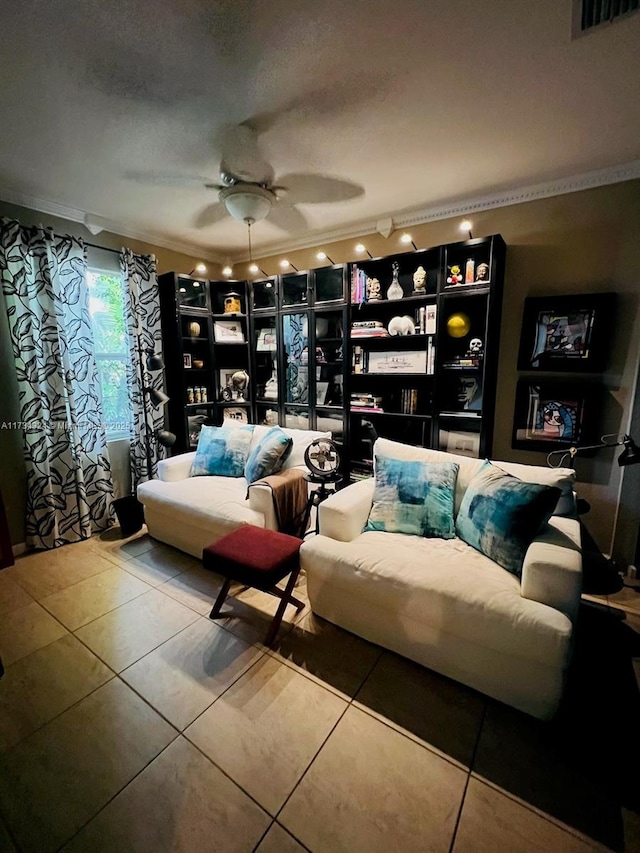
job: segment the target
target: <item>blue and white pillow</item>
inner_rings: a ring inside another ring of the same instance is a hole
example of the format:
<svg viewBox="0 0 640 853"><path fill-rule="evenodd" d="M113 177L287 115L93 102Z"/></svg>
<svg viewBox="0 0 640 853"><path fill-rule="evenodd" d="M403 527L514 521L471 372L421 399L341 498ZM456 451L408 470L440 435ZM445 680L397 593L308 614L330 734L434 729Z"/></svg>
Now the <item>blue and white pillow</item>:
<svg viewBox="0 0 640 853"><path fill-rule="evenodd" d="M460 507L456 521L456 532L460 538L512 573L520 575L526 551L539 530L550 519L561 493L558 487L525 482L486 461L468 485Z"/></svg>
<svg viewBox="0 0 640 853"><path fill-rule="evenodd" d="M404 460L376 455L374 498L365 531L383 531L419 535L424 537L450 539L455 537L454 508L454 493L459 466L455 463L437 463Z"/></svg>
<svg viewBox="0 0 640 853"><path fill-rule="evenodd" d="M249 485L257 480L280 471L291 451L294 440L278 427L274 426L264 434L262 438L250 452L244 468L244 475Z"/></svg>
<svg viewBox="0 0 640 853"><path fill-rule="evenodd" d="M209 476L242 477L244 473L244 468L249 454L254 428L254 424L235 429L227 429L220 427L204 425L201 430L196 451L196 455L192 464L191 476Z"/></svg>

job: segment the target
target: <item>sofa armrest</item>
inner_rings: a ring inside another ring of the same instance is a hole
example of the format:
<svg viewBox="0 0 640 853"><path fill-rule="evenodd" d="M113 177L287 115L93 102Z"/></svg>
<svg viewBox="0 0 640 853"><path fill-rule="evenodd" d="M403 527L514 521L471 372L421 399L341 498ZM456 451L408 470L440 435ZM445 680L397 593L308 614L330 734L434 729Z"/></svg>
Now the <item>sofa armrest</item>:
<svg viewBox="0 0 640 853"><path fill-rule="evenodd" d="M268 485L257 482L249 485L248 490L248 500L250 509L260 513L264 516L265 523L264 524L265 528L276 531L278 530L278 523L273 498L273 494L272 490Z"/></svg>
<svg viewBox="0 0 640 853"><path fill-rule="evenodd" d="M553 515L545 529L533 540L527 551L523 564L521 582L521 593L523 597L545 604L564 613L573 621L576 617L582 589L582 567L580 525L577 519Z"/></svg>
<svg viewBox="0 0 640 853"><path fill-rule="evenodd" d="M273 492L269 485L259 481L249 484L248 491L249 508L263 514L266 528L277 531L279 529L277 515L275 507ZM299 470L304 473L308 471L307 466L294 466L288 470Z"/></svg>
<svg viewBox="0 0 640 853"><path fill-rule="evenodd" d="M319 516L319 530L320 534L342 542L351 541L360 535L367 521L372 504L375 482L374 478L369 478L353 484L337 492L318 506Z"/></svg>
<svg viewBox="0 0 640 853"><path fill-rule="evenodd" d="M195 451L189 453L181 454L164 460L160 460L157 467L158 473L158 479L165 482L173 482L187 479L190 475L193 460L196 456Z"/></svg>

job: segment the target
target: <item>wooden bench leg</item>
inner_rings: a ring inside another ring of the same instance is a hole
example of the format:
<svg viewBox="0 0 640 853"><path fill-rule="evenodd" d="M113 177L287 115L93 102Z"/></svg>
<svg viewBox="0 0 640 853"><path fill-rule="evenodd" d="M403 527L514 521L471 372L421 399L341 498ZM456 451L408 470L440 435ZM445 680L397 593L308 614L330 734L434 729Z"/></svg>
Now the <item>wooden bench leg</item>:
<svg viewBox="0 0 640 853"><path fill-rule="evenodd" d="M213 618L219 615L222 606L225 600L232 582L228 577L224 582L211 611L208 618Z"/></svg>
<svg viewBox="0 0 640 853"><path fill-rule="evenodd" d="M270 647L275 639L286 609L288 603L294 604L299 611L298 604L303 605L298 600L294 599L292 595L294 587L300 571L299 565L291 574L282 595L280 603L266 636L265 641L265 646Z"/></svg>

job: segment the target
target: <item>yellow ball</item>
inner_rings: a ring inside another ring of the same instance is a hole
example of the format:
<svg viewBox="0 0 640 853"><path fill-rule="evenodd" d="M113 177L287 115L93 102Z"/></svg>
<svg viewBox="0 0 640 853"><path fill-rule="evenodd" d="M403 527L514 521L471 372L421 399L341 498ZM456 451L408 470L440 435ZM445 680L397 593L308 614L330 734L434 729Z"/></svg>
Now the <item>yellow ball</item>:
<svg viewBox="0 0 640 853"><path fill-rule="evenodd" d="M456 313L449 317L446 325L449 336L456 338L460 338L469 334L471 328L471 324L468 316L463 313Z"/></svg>

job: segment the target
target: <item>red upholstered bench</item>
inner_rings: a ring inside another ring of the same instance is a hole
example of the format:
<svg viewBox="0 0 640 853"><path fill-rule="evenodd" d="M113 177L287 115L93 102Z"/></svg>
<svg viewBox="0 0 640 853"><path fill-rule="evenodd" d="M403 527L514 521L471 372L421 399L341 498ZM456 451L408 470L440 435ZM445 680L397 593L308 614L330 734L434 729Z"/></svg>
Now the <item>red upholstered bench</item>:
<svg viewBox="0 0 640 853"><path fill-rule="evenodd" d="M203 565L226 578L210 614L210 619L218 616L233 580L279 597L281 601L265 639L265 645L270 646L275 638L288 603L293 604L298 611L304 607L304 603L293 597L292 593L300 570L299 557L300 539L286 534L252 525L244 525L203 549ZM275 585L288 574L291 574L283 592Z"/></svg>

